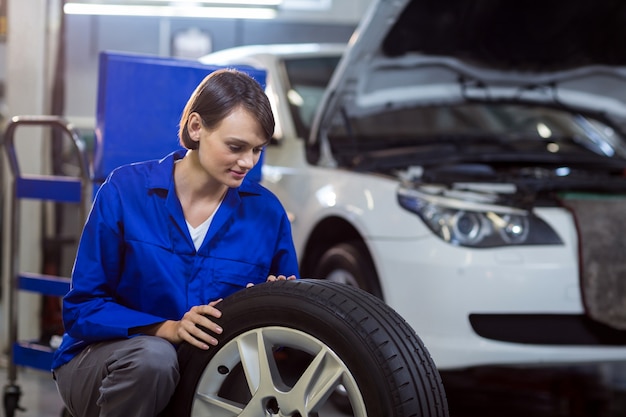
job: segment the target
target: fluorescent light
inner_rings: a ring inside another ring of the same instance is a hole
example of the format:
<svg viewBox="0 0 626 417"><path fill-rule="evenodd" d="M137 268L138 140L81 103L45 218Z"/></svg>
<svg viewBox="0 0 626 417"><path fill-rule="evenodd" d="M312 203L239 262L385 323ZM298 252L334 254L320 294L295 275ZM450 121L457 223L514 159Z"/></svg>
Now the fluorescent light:
<svg viewBox="0 0 626 417"><path fill-rule="evenodd" d="M187 18L220 18L243 19L271 19L276 17L276 11L268 8L236 7L200 7L139 5L90 4L80 3L65 3L64 8L64 14L93 15L136 16L186 17Z"/></svg>
<svg viewBox="0 0 626 417"><path fill-rule="evenodd" d="M329 10L332 5L332 0L285 0L281 5L280 3L282 9L289 10Z"/></svg>
<svg viewBox="0 0 626 417"><path fill-rule="evenodd" d="M151 0L154 2L179 3L191 3L199 5L218 5L251 6L278 6L282 4L283 0Z"/></svg>

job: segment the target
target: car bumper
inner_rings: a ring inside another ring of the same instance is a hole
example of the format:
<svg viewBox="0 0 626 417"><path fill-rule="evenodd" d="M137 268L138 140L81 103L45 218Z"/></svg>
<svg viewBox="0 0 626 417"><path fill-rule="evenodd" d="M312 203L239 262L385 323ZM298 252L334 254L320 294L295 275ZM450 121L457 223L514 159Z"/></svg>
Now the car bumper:
<svg viewBox="0 0 626 417"><path fill-rule="evenodd" d="M427 347L438 367L445 369L487 364L509 364L582 362L626 359L626 332L595 323L586 316L582 302L577 266L576 253L564 246L520 247L484 251L453 246L434 238L408 240L373 240L368 242L375 259L386 302L399 312L414 328Z"/></svg>

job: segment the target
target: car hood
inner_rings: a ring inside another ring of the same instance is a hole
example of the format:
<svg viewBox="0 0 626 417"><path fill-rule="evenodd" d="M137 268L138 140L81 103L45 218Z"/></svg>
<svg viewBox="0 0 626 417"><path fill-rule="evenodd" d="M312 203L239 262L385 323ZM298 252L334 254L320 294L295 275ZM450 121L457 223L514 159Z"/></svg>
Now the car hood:
<svg viewBox="0 0 626 417"><path fill-rule="evenodd" d="M315 144L325 135L322 127L332 118L347 114L369 113L390 104L407 105L456 103L468 100L497 100L551 103L584 111L599 112L612 119L616 125L626 128L626 45L626 2L618 0L564 0L513 2L502 0L483 0L476 2L461 0L375 0L357 28L330 84L313 127L311 143Z"/></svg>

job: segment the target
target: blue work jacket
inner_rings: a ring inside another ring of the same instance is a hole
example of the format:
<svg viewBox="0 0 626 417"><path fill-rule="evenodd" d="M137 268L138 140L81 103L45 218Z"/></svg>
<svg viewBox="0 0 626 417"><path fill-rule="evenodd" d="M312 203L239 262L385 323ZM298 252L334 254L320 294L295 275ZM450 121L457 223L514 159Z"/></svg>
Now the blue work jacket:
<svg viewBox="0 0 626 417"><path fill-rule="evenodd" d="M61 345L55 353L52 370L70 360L91 342L130 337L129 329L169 320L179 320L191 307L227 296L251 283L263 283L270 274L298 275L298 268L290 224L284 209L277 198L260 184L245 179L240 187L229 189L214 217L201 247L196 252L174 185L174 161L184 156L185 150L172 153L160 161L150 161L124 166L113 171L98 191L81 237L72 275L71 289L63 300L63 316L65 331Z"/></svg>

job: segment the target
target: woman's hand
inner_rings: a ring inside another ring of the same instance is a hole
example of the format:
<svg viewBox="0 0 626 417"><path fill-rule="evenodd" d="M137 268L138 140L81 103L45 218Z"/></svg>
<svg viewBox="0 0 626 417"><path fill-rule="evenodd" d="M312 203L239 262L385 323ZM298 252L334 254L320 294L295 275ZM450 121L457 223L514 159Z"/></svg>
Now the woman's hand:
<svg viewBox="0 0 626 417"><path fill-rule="evenodd" d="M285 280L296 280L296 276L294 275L289 275L291 276L287 277L284 275L280 275L276 276L274 275L269 275L266 281L269 282ZM248 283L245 288L249 288L255 285L252 283Z"/></svg>
<svg viewBox="0 0 626 417"><path fill-rule="evenodd" d="M184 341L203 350L207 350L218 343L217 339L202 329L203 328L215 334L221 334L223 329L213 322L209 317L220 318L222 313L214 306L222 300L220 299L205 305L195 306L185 313L182 319L178 321L169 320L162 323L155 329L154 335L159 336L175 344L180 343Z"/></svg>

